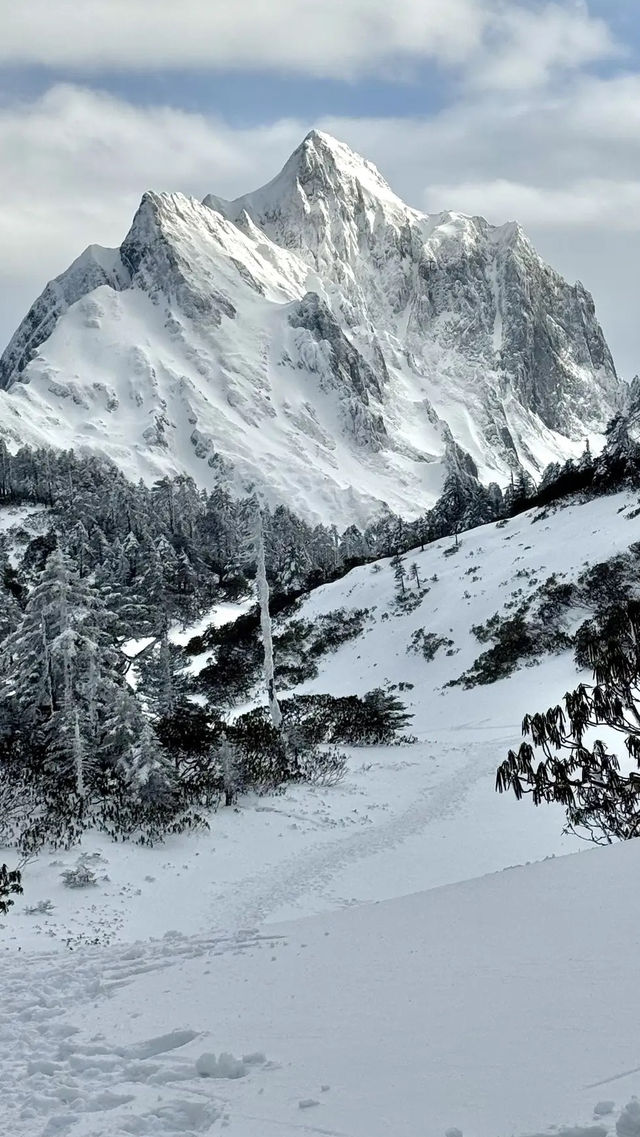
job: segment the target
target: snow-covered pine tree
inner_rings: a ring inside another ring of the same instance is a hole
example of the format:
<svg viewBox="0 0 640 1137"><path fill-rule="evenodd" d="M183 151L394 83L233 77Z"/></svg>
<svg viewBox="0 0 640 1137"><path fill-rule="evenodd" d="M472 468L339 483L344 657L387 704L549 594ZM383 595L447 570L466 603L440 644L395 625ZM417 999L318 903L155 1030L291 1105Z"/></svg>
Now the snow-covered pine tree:
<svg viewBox="0 0 640 1137"><path fill-rule="evenodd" d="M15 577L8 555L5 543L0 534L0 653L5 639L16 627L20 618L20 610L15 593L19 591Z"/></svg>
<svg viewBox="0 0 640 1137"><path fill-rule="evenodd" d="M159 638L142 651L137 658L141 682L147 699L155 717L159 719L169 719L173 716L179 697L179 682L176 670L175 656L168 635L168 621L165 614L161 614L162 628Z"/></svg>
<svg viewBox="0 0 640 1137"><path fill-rule="evenodd" d="M526 508L527 501L532 497L535 491L535 483L530 475L521 465L512 476L511 483L505 494L504 503L507 514L511 514L519 512Z"/></svg>
<svg viewBox="0 0 640 1137"><path fill-rule="evenodd" d="M343 533L340 542L340 550L342 558L347 562L356 562L363 559L368 556L369 550L364 536L360 530L354 525L350 525Z"/></svg>
<svg viewBox="0 0 640 1137"><path fill-rule="evenodd" d="M0 704L22 758L22 769L12 768L12 775L28 779L24 805L37 803L27 841L32 847L46 840L68 840L110 797L124 799L126 790L132 805L149 799L149 788L136 797L138 785L150 786L158 799L167 780L168 763L123 675L122 658L109 635L109 617L95 588L79 577L72 560L58 548L50 556L29 597L17 628L6 639L2 654L3 674ZM143 767L153 773L143 778L140 773Z"/></svg>
<svg viewBox="0 0 640 1137"><path fill-rule="evenodd" d="M174 782L173 769L149 721L139 712L136 724L135 739L119 760L119 767L135 796L148 807L165 802L172 792Z"/></svg>
<svg viewBox="0 0 640 1137"><path fill-rule="evenodd" d="M70 532L67 542L67 550L74 560L77 566L79 576L82 579L89 574L93 563L93 552L88 532L82 520L79 520Z"/></svg>
<svg viewBox="0 0 640 1137"><path fill-rule="evenodd" d="M402 558L398 552L391 560L390 565L394 571L394 576L398 598L404 597L406 590L405 586L406 570Z"/></svg>

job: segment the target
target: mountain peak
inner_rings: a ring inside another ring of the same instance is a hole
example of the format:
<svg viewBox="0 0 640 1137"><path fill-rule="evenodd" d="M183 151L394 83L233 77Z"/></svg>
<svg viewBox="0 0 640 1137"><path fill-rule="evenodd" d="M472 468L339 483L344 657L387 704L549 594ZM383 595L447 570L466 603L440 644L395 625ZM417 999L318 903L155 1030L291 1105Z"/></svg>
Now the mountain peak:
<svg viewBox="0 0 640 1137"><path fill-rule="evenodd" d="M314 128L308 132L303 141L301 146L310 145L326 146L330 150L343 145L333 136L326 132Z"/></svg>
<svg viewBox="0 0 640 1137"><path fill-rule="evenodd" d="M392 190L376 166L341 141L326 132L314 129L308 133L300 145L293 153L281 172L269 185L281 190L283 181L293 176L302 187L313 189L314 185L342 193L358 189L367 197L381 200L403 209L407 208Z"/></svg>
<svg viewBox="0 0 640 1137"><path fill-rule="evenodd" d="M311 168L316 162L331 167L341 183L357 182L362 190L370 197L381 199L402 207L406 207L373 163L348 146L346 142L341 142L323 131L310 131L292 158L296 158L302 150Z"/></svg>
<svg viewBox="0 0 640 1137"><path fill-rule="evenodd" d="M347 206L363 199L369 204L404 215L412 212L392 190L375 165L326 132L315 129L308 133L289 158L279 173L269 182L257 190L231 201L225 201L212 194L205 197L204 204L222 213L231 220L236 221L244 211L260 226L267 220L290 213L307 215L319 201L337 201Z"/></svg>

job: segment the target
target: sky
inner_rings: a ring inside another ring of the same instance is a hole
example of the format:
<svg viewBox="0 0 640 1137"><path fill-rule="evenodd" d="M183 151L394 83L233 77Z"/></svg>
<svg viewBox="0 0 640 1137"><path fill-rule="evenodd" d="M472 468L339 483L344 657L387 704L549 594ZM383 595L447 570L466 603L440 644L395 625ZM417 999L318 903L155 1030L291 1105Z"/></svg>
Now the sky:
<svg viewBox="0 0 640 1137"><path fill-rule="evenodd" d="M5 343L46 281L64 270L87 244L119 245L146 188L234 197L271 179L312 126L327 130L376 163L395 191L413 206L429 211L449 209L486 216L492 223L519 220L544 258L571 280L580 279L590 290L622 377L640 372L637 267L640 262L640 4L635 0L393 0L107 0L21 0L3 10L0 40L0 342Z"/></svg>

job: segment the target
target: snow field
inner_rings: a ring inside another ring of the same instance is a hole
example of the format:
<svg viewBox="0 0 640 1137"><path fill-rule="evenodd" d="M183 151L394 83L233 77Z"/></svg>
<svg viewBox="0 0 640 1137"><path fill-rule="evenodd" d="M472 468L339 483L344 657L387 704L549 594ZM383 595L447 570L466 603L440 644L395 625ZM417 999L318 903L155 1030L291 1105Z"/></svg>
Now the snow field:
<svg viewBox="0 0 640 1137"><path fill-rule="evenodd" d="M631 1137L637 1133L637 1107L628 1103L640 1087L637 1047L637 1009L627 990L640 930L640 902L636 900L639 848L636 843L566 857L419 894L226 937L167 934L161 940L107 949L81 948L72 955L3 959L4 1014L1 1034L5 1113L0 1129L13 1137L72 1133L81 1137L109 1137L120 1133L178 1135L230 1131L246 1137L277 1137L297 1130L353 1137L438 1137L456 1127L467 1137L570 1137Z"/></svg>

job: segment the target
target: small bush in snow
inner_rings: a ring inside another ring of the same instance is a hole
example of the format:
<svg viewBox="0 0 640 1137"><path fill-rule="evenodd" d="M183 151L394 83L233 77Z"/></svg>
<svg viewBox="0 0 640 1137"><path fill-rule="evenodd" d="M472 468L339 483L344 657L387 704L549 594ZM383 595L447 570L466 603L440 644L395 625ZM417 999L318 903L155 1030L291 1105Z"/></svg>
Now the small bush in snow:
<svg viewBox="0 0 640 1137"><path fill-rule="evenodd" d="M502 616L496 612L482 625L473 625L471 631L481 643L492 643L491 647L480 655L469 670L449 685L459 684L466 688L489 684L509 676L523 662L537 658L545 654L563 651L572 646L572 639L561 624L570 603L571 591L562 586L556 587L553 577L540 590L537 611L532 611L532 600L508 602L504 607L512 610L508 616Z"/></svg>
<svg viewBox="0 0 640 1137"><path fill-rule="evenodd" d="M423 628L416 630L412 636L407 650L415 652L422 655L425 660L429 662L433 660L439 649L443 647L451 648L455 645L453 640L428 632Z"/></svg>
<svg viewBox="0 0 640 1137"><path fill-rule="evenodd" d="M38 901L35 905L30 906L26 906L24 910L26 915L34 916L37 915L47 915L54 911L54 907L50 899Z"/></svg>
<svg viewBox="0 0 640 1137"><path fill-rule="evenodd" d="M332 747L327 749L315 748L305 754L300 763L300 773L303 780L310 785L329 787L339 784L344 778L348 762L347 755Z"/></svg>
<svg viewBox="0 0 640 1137"><path fill-rule="evenodd" d="M96 886L98 882L94 872L91 868L84 864L78 864L73 868L65 870L61 873L62 880L65 887L77 889Z"/></svg>

